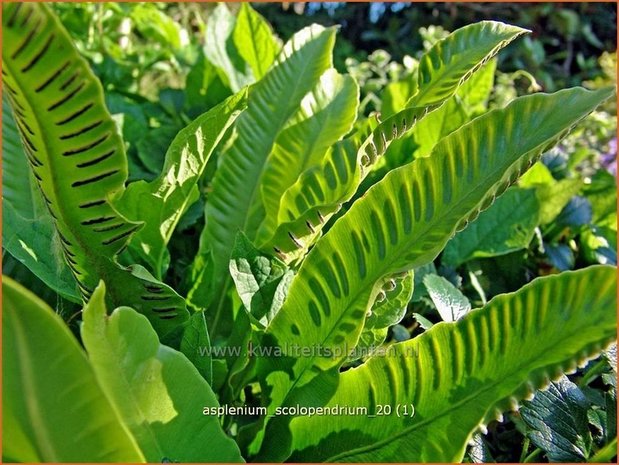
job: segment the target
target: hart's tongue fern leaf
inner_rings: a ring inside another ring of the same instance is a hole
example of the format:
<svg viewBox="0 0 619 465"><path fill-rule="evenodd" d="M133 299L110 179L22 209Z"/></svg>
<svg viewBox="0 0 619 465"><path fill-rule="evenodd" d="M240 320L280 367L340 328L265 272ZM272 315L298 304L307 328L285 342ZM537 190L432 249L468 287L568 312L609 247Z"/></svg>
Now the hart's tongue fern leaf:
<svg viewBox="0 0 619 465"><path fill-rule="evenodd" d="M101 86L87 64L74 47L66 32L45 5L29 3L12 3L3 5L3 21L2 78L28 160L42 197L54 222L66 262L77 282L82 296L87 300L101 278L108 284L110 300L116 305L130 305L147 315L162 336L167 334L188 317L184 302L171 288L155 280L142 268L123 269L115 261L115 257L125 248L130 237L142 225L125 220L110 204L111 197L123 190L127 174L127 162L122 141L104 104Z"/></svg>

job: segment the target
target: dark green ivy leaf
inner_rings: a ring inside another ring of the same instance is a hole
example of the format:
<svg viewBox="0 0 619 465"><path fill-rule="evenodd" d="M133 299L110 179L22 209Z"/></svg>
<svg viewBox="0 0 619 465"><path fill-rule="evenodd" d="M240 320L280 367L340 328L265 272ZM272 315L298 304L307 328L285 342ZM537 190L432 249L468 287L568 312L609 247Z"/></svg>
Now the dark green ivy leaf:
<svg viewBox="0 0 619 465"><path fill-rule="evenodd" d="M276 258L263 255L251 242L243 232L239 232L236 237L235 245L232 251L229 268L239 296L253 323L263 329L267 326L282 306L294 274L283 262Z"/></svg>
<svg viewBox="0 0 619 465"><path fill-rule="evenodd" d="M487 444L483 437L481 433L477 433L473 435L468 452L468 455L472 463L494 463L496 462L492 456Z"/></svg>
<svg viewBox="0 0 619 465"><path fill-rule="evenodd" d="M550 462L583 462L588 458L591 440L588 424L587 411L589 407L589 403L582 391L564 376L559 381L551 383L548 390L538 392L532 401L525 401L520 411L522 417L532 430L528 435L533 444L545 451Z"/></svg>

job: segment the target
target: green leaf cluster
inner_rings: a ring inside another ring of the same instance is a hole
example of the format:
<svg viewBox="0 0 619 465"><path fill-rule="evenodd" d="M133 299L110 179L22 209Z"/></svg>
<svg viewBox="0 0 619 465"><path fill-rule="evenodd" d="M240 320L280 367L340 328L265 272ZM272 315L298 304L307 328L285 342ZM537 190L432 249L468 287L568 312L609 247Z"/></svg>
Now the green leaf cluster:
<svg viewBox="0 0 619 465"><path fill-rule="evenodd" d="M121 124L108 111L103 87L52 10L42 3L3 4L3 233L4 249L56 294L83 305L75 332L44 302L8 276L3 280L3 459L10 461L240 462L245 461L462 462L470 440L476 444L468 456L492 458L479 432L525 399L518 424L529 444L552 460L604 459L610 454L615 393L605 359L598 359L578 387L562 376L593 360L616 339L616 241L611 239L616 212L607 197L617 190L604 173L587 182L565 174L562 163L548 159L569 133L614 94L614 89L569 89L518 97L502 108L490 105L497 52L528 31L492 20L469 25L437 41L409 68L410 74L384 88L385 114L364 116L357 79L332 66L337 29L314 25L295 33L283 46L267 22L248 5L212 7L203 31L205 40L183 91L161 90L157 103L175 124L160 128L161 139L140 138L137 156L123 135L146 124L149 102L133 107L130 99L107 93L124 114ZM546 275L508 292L495 292L477 277L488 260L508 260L536 249L555 264ZM131 8L131 21L144 35L177 51L183 48L182 28L152 5ZM569 234L581 234L586 267L577 271L551 272L575 267ZM610 386L602 402L583 399L589 385L599 379ZM130 167L140 156L153 175L128 181ZM223 415L231 407L262 407L250 413ZM161 140L169 141L160 161L155 153ZM330 413L305 416L303 409Z"/></svg>

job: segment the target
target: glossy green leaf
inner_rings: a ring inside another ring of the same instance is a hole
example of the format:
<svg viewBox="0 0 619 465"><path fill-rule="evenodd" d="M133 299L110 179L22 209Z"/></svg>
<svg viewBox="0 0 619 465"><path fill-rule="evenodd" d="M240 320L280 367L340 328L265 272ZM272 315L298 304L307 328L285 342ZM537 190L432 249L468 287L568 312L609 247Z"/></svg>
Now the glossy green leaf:
<svg viewBox="0 0 619 465"><path fill-rule="evenodd" d="M518 182L521 187L535 188L537 197L539 201L539 222L543 225L553 222L572 197L578 194L583 186L583 182L579 179L563 179L558 181L554 179L549 169L540 161L534 165L530 171Z"/></svg>
<svg viewBox="0 0 619 465"><path fill-rule="evenodd" d="M406 108L407 101L417 92L417 74L414 73L398 81L388 83L385 87L382 96L381 115L383 118L387 118Z"/></svg>
<svg viewBox="0 0 619 465"><path fill-rule="evenodd" d="M279 226L268 243L261 245L265 249L273 249L287 262L302 258L320 235L323 226L335 213L339 211L344 203L352 198L362 180L384 154L392 142L405 135L429 114L430 108L408 108L385 120L365 134L342 140L332 146L320 164L306 170L284 194L279 213Z"/></svg>
<svg viewBox="0 0 619 465"><path fill-rule="evenodd" d="M135 441L100 387L81 347L62 320L44 303L27 290L7 277L3 276L2 321L3 376L2 387L3 461L34 462L143 462L144 458Z"/></svg>
<svg viewBox="0 0 619 465"><path fill-rule="evenodd" d="M521 187L534 187L538 185L547 184L553 184L555 180L549 168L540 160L533 165L518 181L518 185Z"/></svg>
<svg viewBox="0 0 619 465"><path fill-rule="evenodd" d="M237 18L232 37L239 54L250 67L256 80L261 79L266 73L274 61L281 47L280 41L278 40L267 21L251 7L249 3L242 3Z"/></svg>
<svg viewBox="0 0 619 465"><path fill-rule="evenodd" d="M315 25L299 31L284 47L276 64L265 76L250 89L246 111L238 118L230 143L221 155L221 162L213 182L213 190L206 207L206 224L201 237L199 254L192 271L192 280L195 284L188 297L195 307L205 308L214 297L225 298L225 290L231 282L228 272L228 264L236 233L241 229L251 240L264 216L264 211L260 197L260 181L277 136L297 110L305 95L315 86L323 72L331 67L331 53L335 38L335 31Z"/></svg>
<svg viewBox="0 0 619 465"><path fill-rule="evenodd" d="M591 445L591 435L589 431L587 412L590 404L581 390L564 376L558 380L551 383L546 391L538 392L533 400L524 402L520 410L521 417L532 430L527 435L533 444L545 451L550 462L579 462L584 461L588 458Z"/></svg>
<svg viewBox="0 0 619 465"><path fill-rule="evenodd" d="M348 356L348 361L351 362L374 355L375 354L383 349L383 344L388 334L389 328L364 328L359 337L357 344Z"/></svg>
<svg viewBox="0 0 619 465"><path fill-rule="evenodd" d="M413 313L415 320L423 330L428 330L435 324L432 322L422 315L418 313Z"/></svg>
<svg viewBox="0 0 619 465"><path fill-rule="evenodd" d="M347 415L327 417L297 417L291 423L295 451L291 461L380 462L399 461L416 462L460 462L472 433L508 409L515 408L518 402L549 383L549 378L554 378L595 356L616 337L616 268L597 266L586 269L538 279L514 293L497 296L481 309L471 312L456 323L441 323L410 341L395 345L394 350L383 357L374 357L359 368L347 371L342 375L336 391L326 407L341 405L367 408L368 415L376 414L377 405L414 406L414 415L408 417L392 415L374 417Z"/></svg>
<svg viewBox="0 0 619 465"><path fill-rule="evenodd" d="M193 117L197 117L203 113L205 109L211 108L223 101L226 98L230 96L231 92L225 85L222 80L215 65L206 59L204 53L200 53L196 61L187 74L185 86L185 101L184 106L189 116Z"/></svg>
<svg viewBox="0 0 619 465"><path fill-rule="evenodd" d="M418 70L418 86L419 90L409 101L407 106L422 106L434 104L447 99L455 92L454 86L466 79L512 41L529 31L518 27L492 21L483 21L459 29L434 45L420 60Z"/></svg>
<svg viewBox="0 0 619 465"><path fill-rule="evenodd" d="M540 206L540 224L549 224L553 222L571 199L579 193L583 186L582 180L578 179L564 179L549 185L538 185L536 191Z"/></svg>
<svg viewBox="0 0 619 465"><path fill-rule="evenodd" d="M279 224L287 219L286 211L290 202L294 201L294 196L287 192L307 170L311 170L321 163L330 147L350 131L357 116L359 93L359 88L351 77L338 74L334 69L329 69L322 76L312 91L303 99L299 110L288 127L279 134L276 140L261 182L261 195L265 210L265 216L256 233L256 243L260 248L273 250L278 244L269 244Z"/></svg>
<svg viewBox="0 0 619 465"><path fill-rule="evenodd" d="M428 264L417 267L414 270L414 290L412 298L412 302L419 302L425 297L429 297L427 290L423 282L424 277L429 274L438 274L435 264L433 262L429 262Z"/></svg>
<svg viewBox="0 0 619 465"><path fill-rule="evenodd" d="M415 146L414 157L417 158L427 156L431 154L434 147L440 140L459 128L470 119L470 118L459 98L455 97L450 99L437 110L431 113L414 128L410 136L413 140Z"/></svg>
<svg viewBox="0 0 619 465"><path fill-rule="evenodd" d="M570 128L612 94L612 89L592 92L577 88L550 95L540 94L517 99L504 109L491 111L440 141L430 157L422 158L391 172L359 199L316 245L303 263L290 289L288 298L266 332L264 345L281 347L285 356L287 347L309 345L338 350L340 356L326 357L317 355L295 359L284 357L259 359L259 369L264 389L271 389L270 410L293 400L295 390L310 389L312 380L320 373L334 373L346 355L344 348L354 347L361 330L364 316L385 281L393 274L425 264L434 259L457 229L461 229L500 194L550 146L554 145ZM281 448L272 447L262 459L285 454L286 444L282 442ZM287 420L276 417L271 423L278 424ZM298 308L309 309L302 314Z"/></svg>
<svg viewBox="0 0 619 465"><path fill-rule="evenodd" d="M180 350L197 369L204 379L212 386L213 384L213 362L211 354L211 344L204 312L196 312L191 317L184 329L180 345Z"/></svg>
<svg viewBox="0 0 619 465"><path fill-rule="evenodd" d="M170 46L178 50L181 46L181 35L179 25L170 17L156 7L155 5L147 3L140 3L130 10L130 16L133 22L142 35L149 39L153 39L164 46Z"/></svg>
<svg viewBox="0 0 619 465"><path fill-rule="evenodd" d="M159 343L157 335L146 318L128 307L117 308L108 317L105 302L105 286L101 283L84 309L81 335L96 376L106 394L113 402L149 462L161 462L165 459L182 462L243 462L235 442L224 434L217 416L203 415L203 408L218 406L217 400L210 387L197 370L183 354Z"/></svg>
<svg viewBox="0 0 619 465"><path fill-rule="evenodd" d="M527 247L533 238L534 232L540 221L540 202L534 189L523 189L515 187L510 189L491 206L488 210L481 213L478 218L461 231L448 243L442 256L442 262L455 266L474 258L498 256L522 249Z"/></svg>
<svg viewBox="0 0 619 465"><path fill-rule="evenodd" d="M104 107L101 88L83 59L79 57L66 34L46 6L33 4L4 4L3 80L22 138L25 152L58 229L69 265L87 295L99 279L89 263L89 255L112 256L122 247L125 239L138 226L124 221L114 212L105 196L121 189L127 173L126 159L112 120ZM110 224L118 225L115 229L100 231ZM35 37L30 32L36 32L40 27L44 32ZM55 172L63 172L62 178L55 177Z"/></svg>
<svg viewBox="0 0 619 465"><path fill-rule="evenodd" d="M168 149L161 174L152 182L138 181L130 184L121 198L115 201L114 205L125 217L137 222L145 222L144 227L132 236L130 246L151 268L159 278L165 271L169 262L169 254L166 247L177 224L190 205L196 201L199 196L197 184L211 155L228 129L245 108L247 91L241 91L200 116L178 133Z"/></svg>
<svg viewBox="0 0 619 465"><path fill-rule="evenodd" d="M413 294L414 282L413 271L408 271L385 282L368 314L365 322L366 328L386 328L400 322L406 313L407 306Z"/></svg>
<svg viewBox="0 0 619 465"><path fill-rule="evenodd" d="M230 11L225 3L219 3L209 15L206 26L203 52L207 59L217 67L220 73L220 77L234 93L255 82L250 66L243 58L234 43L234 32L237 19Z"/></svg>
<svg viewBox="0 0 619 465"><path fill-rule="evenodd" d="M378 163L375 169L386 173L390 169L400 166L416 158L428 156L438 141L460 127L471 119L471 114L475 112L483 112L484 102L488 97L493 82L494 66L495 60L491 61L471 74L469 79L463 82L453 82L449 95L451 95L439 108L429 114L400 139L396 141L388 148L382 163Z"/></svg>
<svg viewBox="0 0 619 465"><path fill-rule="evenodd" d="M43 199L33 178L19 138L17 127L7 103L3 97L2 130L2 183L3 187L2 232L2 247L23 264L48 286L60 295L77 303L80 299L75 282L62 257L62 253L51 217L44 204Z"/></svg>
<svg viewBox="0 0 619 465"><path fill-rule="evenodd" d="M478 70L488 56L469 55L468 67L458 80L448 79L438 85L435 81L431 85L442 86L442 94L431 102L411 99L407 104L408 108L388 118L376 128L369 138L365 140L355 156L355 148L347 145L334 146L327 154L321 165L309 169L285 193L280 203L278 226L269 239L259 238L258 244L263 250L274 251L288 263L301 259L320 235L322 225L352 197L366 174L387 150L392 141L396 141L394 150L403 149L403 142L397 139L411 137L411 130L421 127L416 145L423 145L420 154L427 155L439 139L460 126L467 119L467 115L459 100L450 101L425 117L429 110L434 110L455 93L459 86ZM473 46L493 54L510 41L500 41L513 33L512 41L522 30L489 23L485 25L476 25L483 31L467 34L461 33L452 41L443 45L456 53L462 46L461 40L469 40L468 46ZM486 48L493 42L496 49L490 52ZM448 57L452 51L443 50L443 54ZM441 71L436 74L435 79L441 79ZM494 26L500 33L489 27ZM480 61L474 62L476 56Z"/></svg>
<svg viewBox="0 0 619 465"><path fill-rule="evenodd" d="M494 79L497 63L497 59L492 59L472 74L470 78L460 86L457 92L457 96L462 99L468 109L475 112L484 110L493 88L494 84Z"/></svg>
<svg viewBox="0 0 619 465"><path fill-rule="evenodd" d="M188 315L184 302L171 288L146 276L139 270L124 269L117 264L114 257L125 248L129 238L141 225L126 220L112 206L109 198L122 192L127 175L127 159L114 122L104 106L101 86L92 73L88 64L77 52L66 32L46 5L31 3L3 5L3 79L30 166L55 225L66 262L76 280L82 296L88 298L101 277L108 285L110 300L116 305L130 304L139 311L147 315L161 335L171 334Z"/></svg>
<svg viewBox="0 0 619 465"><path fill-rule="evenodd" d="M373 304L366 314L365 325L353 352L349 356L349 360L355 360L359 358L368 356L379 350L387 335L390 327L400 322L406 313L408 304L412 296L414 284L413 272L409 271L401 276L396 276L386 281Z"/></svg>
<svg viewBox="0 0 619 465"><path fill-rule="evenodd" d="M232 253L230 264L230 273L235 284L236 290L245 308L253 322L260 328L266 328L282 306L294 274L285 264L276 258L269 258L260 253L243 233L239 231Z"/></svg>
<svg viewBox="0 0 619 465"><path fill-rule="evenodd" d="M446 279L435 274L427 274L423 280L425 286L443 321L451 322L459 320L471 310L471 305L467 298L462 293L459 289L458 289Z"/></svg>
<svg viewBox="0 0 619 465"><path fill-rule="evenodd" d="M591 202L593 216L592 221L597 225L607 227L617 231L617 187L616 178L611 174L605 171L600 170L591 177L591 184L585 185L583 189L585 197Z"/></svg>

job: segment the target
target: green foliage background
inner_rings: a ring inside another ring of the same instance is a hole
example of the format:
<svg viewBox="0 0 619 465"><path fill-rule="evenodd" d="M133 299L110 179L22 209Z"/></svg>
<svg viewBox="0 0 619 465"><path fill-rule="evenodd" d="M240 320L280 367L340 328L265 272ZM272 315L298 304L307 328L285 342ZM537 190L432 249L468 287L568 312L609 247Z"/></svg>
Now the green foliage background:
<svg viewBox="0 0 619 465"><path fill-rule="evenodd" d="M169 230L169 254L155 227L141 231L137 239L159 251L155 257L132 248L119 257L122 266L139 262L184 296L191 292L191 264L205 224L203 210L214 189L212 181L222 150L220 144L245 100L244 94L217 106L252 79L264 75L260 59L241 58L251 66L240 68L233 52L228 57L212 46L213 23L223 24L242 9L238 3L216 11L215 5L191 3L112 3L82 4L54 3L52 7L103 85L106 103L124 138L129 165L129 191L136 199L167 187L164 175L172 167L163 163L174 140L177 154L194 143L191 132L210 123L208 116L177 137L178 132L207 110L222 111L229 119L218 122L219 139L210 141L203 158L213 153L203 172L193 174L183 198L198 199ZM487 18L531 29L533 34L513 43L479 74L476 81L416 128L409 139L395 142L354 195L355 201L391 169L404 163L397 153L428 154L440 138L489 109L500 108L520 95L581 85L595 90L616 83L616 3L463 4L419 3L383 4L302 3L290 5L259 3L253 5L270 23L283 43L308 24L339 25L333 63L338 72L351 74L359 83L360 111L370 124L378 113L384 119L400 110L416 62L435 42L460 27ZM419 336L439 321L453 321L499 294L516 291L534 278L598 264L616 264L616 100L611 100L586 118L568 138L542 156L542 160L464 230L456 234L436 261L415 270L414 287L410 274L392 279L380 292L387 296L381 318L368 318L360 343L407 341L416 346ZM465 458L472 461L582 461L612 457L616 394L616 360L612 351L553 385L550 392L525 403L523 409L489 424L487 436L475 435ZM93 370L107 395L122 402L126 386L120 386L110 373L121 369L130 376L142 368L138 365L110 366L104 361L123 349L123 320L150 341L142 357L150 361L170 357L180 376L195 377L185 364L165 352L145 319L129 312L119 312L108 322L102 323L103 291L99 287L85 312L81 334L87 349L103 353ZM263 257L244 236L233 239L233 282L259 328L267 326L281 307L293 274L280 259ZM55 308L76 336L82 307L67 283L71 278L52 249L50 262L59 265L40 272L56 281L54 289L48 287L3 248L3 273L23 284ZM222 364L204 365L192 360L205 380L221 378ZM550 394L578 414L568 421L548 406ZM351 81L341 80L341 105L356 110L348 105L358 91ZM195 335L182 342L191 347L202 343L204 321L192 317ZM140 453L155 462L167 445L156 440ZM129 427L136 437L147 436L149 428L130 418ZM345 121L330 134L317 133L335 140L351 126ZM41 224L39 242L52 237L51 225ZM25 175L25 164L4 180L5 184ZM355 389L345 384L336 395L349 399ZM246 403L258 402L259 392L244 392ZM349 207L349 203L324 226L327 231ZM33 205L23 218L32 222L40 205ZM180 437L195 424L179 424L175 433ZM15 130L14 122L3 118L3 131ZM225 396L240 396L226 385L220 387ZM476 85L488 91L477 99L472 91ZM301 437L311 437L311 428L300 426ZM263 60L272 60L280 42L272 42L273 52ZM359 365L359 358L349 357L347 367ZM88 371L78 356L74 358L79 370ZM3 147L4 159L11 155L11 147ZM70 345L64 333L57 344ZM232 446L222 448L235 460ZM137 214L131 205L122 213ZM205 404L216 402L203 393ZM187 394L172 393L177 400ZM137 407L125 404L126 412ZM133 278L145 279L138 271Z"/></svg>

